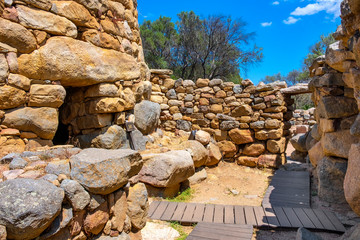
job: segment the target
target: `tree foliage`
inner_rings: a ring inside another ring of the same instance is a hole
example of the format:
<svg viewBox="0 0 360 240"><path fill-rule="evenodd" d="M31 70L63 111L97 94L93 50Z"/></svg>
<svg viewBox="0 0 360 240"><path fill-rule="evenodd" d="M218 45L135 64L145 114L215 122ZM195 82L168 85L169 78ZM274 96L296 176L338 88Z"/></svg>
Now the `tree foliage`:
<svg viewBox="0 0 360 240"><path fill-rule="evenodd" d="M246 32L246 23L241 20L234 20L230 17L220 15L207 17L203 19L198 16L192 11L189 12L182 12L178 14L178 20L175 25L170 18L162 17L153 22L149 21L145 21L140 27L143 42L145 58L148 64L152 68L171 68L174 72L175 76L187 79L207 78L211 79L218 78L222 78L229 81L241 81L240 73L248 66L262 61L262 49L256 46L250 46L250 42L254 39L255 34Z"/></svg>

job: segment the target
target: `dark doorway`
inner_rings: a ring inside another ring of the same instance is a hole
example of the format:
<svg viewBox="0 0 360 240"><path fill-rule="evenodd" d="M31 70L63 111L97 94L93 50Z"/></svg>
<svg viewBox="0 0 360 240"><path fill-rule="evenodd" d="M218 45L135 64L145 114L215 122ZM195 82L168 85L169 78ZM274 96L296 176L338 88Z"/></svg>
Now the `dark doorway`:
<svg viewBox="0 0 360 240"><path fill-rule="evenodd" d="M59 123L57 131L53 140L53 144L56 145L63 145L67 144L69 139L69 135L68 126L62 123L60 117L60 113L59 115Z"/></svg>

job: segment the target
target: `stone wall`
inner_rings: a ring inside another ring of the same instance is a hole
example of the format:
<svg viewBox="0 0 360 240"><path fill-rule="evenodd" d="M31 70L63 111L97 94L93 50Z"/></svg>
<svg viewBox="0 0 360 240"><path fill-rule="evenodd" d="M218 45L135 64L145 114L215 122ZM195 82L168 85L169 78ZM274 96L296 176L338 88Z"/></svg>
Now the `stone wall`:
<svg viewBox="0 0 360 240"><path fill-rule="evenodd" d="M360 168L360 160L359 155L360 147L359 143L360 130L359 126L360 122L360 118L359 114L360 104L359 92L360 86L360 74L359 70L360 62L360 43L359 39L360 13L360 2L355 0L344 0L341 5L341 13L342 23L337 30L334 36L337 41L328 48L325 55L318 58L310 68L312 79L308 87L313 91L312 98L316 106L315 117L317 124L312 128L311 132L300 140L304 147L304 141L308 147L310 161L316 167L319 180L318 190L319 197L330 202L339 203L347 201L354 211L360 215L360 180L359 176Z"/></svg>
<svg viewBox="0 0 360 240"><path fill-rule="evenodd" d="M231 161L236 160L240 165L277 167L285 161L286 136L289 136L291 125L288 121L292 118L291 105L293 101L290 95L281 94L281 89L286 88L286 83L280 82L266 85L262 83L256 86L249 80L244 80L241 85L230 82L225 82L220 79L200 79L196 81L179 79L175 81L169 77L173 73L169 70L151 70L152 93L151 100L161 105L161 127L168 131L189 130L203 130L209 132L220 148L224 159Z"/></svg>
<svg viewBox="0 0 360 240"><path fill-rule="evenodd" d="M136 178L143 165L143 159L138 152L131 150L82 149L65 147L54 147L47 150L17 154L12 153L0 159L1 163L8 164L10 171L0 171L0 177L4 179L4 183L0 178L0 239L17 239L21 240L34 239L107 239L111 238L128 240L133 239L141 239L140 230L146 225L148 208L148 195L145 184L138 182L134 182L130 179Z"/></svg>
<svg viewBox="0 0 360 240"><path fill-rule="evenodd" d="M59 109L63 126L58 133L64 142L69 136L86 135L87 144L91 145L89 134L96 135L107 131L107 126L124 124L125 112L134 108L135 103L142 101L141 83L150 77L144 58L138 23L137 0L56 1L46 0L39 1L27 0L11 1L2 2L0 11L0 144L2 153L15 150L22 151L28 146L49 145L56 135L59 124Z"/></svg>

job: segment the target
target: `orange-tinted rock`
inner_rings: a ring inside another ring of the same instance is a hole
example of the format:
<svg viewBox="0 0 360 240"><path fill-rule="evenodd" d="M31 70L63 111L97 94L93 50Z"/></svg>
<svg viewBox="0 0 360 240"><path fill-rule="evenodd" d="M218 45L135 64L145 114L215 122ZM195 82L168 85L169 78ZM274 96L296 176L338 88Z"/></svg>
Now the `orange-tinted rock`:
<svg viewBox="0 0 360 240"><path fill-rule="evenodd" d="M109 219L109 215L108 210L107 203L105 200L98 208L93 211L88 213L85 218L84 223L84 230L89 234L95 234L95 235L100 233Z"/></svg>
<svg viewBox="0 0 360 240"><path fill-rule="evenodd" d="M254 141L253 135L251 131L247 129L233 129L229 131L229 135L232 141L236 144L243 144L255 142Z"/></svg>

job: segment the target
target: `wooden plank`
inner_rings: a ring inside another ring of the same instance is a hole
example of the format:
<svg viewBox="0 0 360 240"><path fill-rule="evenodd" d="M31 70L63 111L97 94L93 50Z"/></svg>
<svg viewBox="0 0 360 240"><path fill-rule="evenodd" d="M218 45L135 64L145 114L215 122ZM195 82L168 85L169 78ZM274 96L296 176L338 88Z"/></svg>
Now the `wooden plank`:
<svg viewBox="0 0 360 240"><path fill-rule="evenodd" d="M171 221L176 221L180 222L182 218L184 211L186 207L186 203L182 202L179 202L175 211L171 219Z"/></svg>
<svg viewBox="0 0 360 240"><path fill-rule="evenodd" d="M234 206L235 219L234 219L236 224L246 224L246 220L244 212L244 208L241 206Z"/></svg>
<svg viewBox="0 0 360 240"><path fill-rule="evenodd" d="M282 207L273 207L274 212L279 223L279 226L284 227L292 227L291 224L288 219ZM269 208L265 208L265 212L267 212L267 209ZM268 220L270 220L269 217ZM269 225L271 226L270 223Z"/></svg>
<svg viewBox="0 0 360 240"><path fill-rule="evenodd" d="M324 227L324 229L336 231L336 229L332 223L330 221L322 210L318 209L313 209L314 212L317 217Z"/></svg>
<svg viewBox="0 0 360 240"><path fill-rule="evenodd" d="M203 222L211 222L209 223L213 222L214 212L214 208L215 208L213 204L206 204L203 218Z"/></svg>
<svg viewBox="0 0 360 240"><path fill-rule="evenodd" d="M256 226L257 224L256 219L253 208L254 207L246 206L245 205L244 209L246 221L246 224Z"/></svg>
<svg viewBox="0 0 360 240"><path fill-rule="evenodd" d="M181 221L185 223L185 222L189 223L192 222L193 215L196 207L196 204L194 203L187 203L187 205L182 218Z"/></svg>
<svg viewBox="0 0 360 240"><path fill-rule="evenodd" d="M345 232L346 230L342 223L339 220L334 213L328 211L324 211L325 214L334 226L335 227L337 231L341 232Z"/></svg>
<svg viewBox="0 0 360 240"><path fill-rule="evenodd" d="M308 208L303 208L303 209L305 213L310 219L317 229L324 229L324 227L316 216L312 209Z"/></svg>
<svg viewBox="0 0 360 240"><path fill-rule="evenodd" d="M151 203L149 208L148 215L151 219L152 214L153 214L160 203L160 201L155 201Z"/></svg>
<svg viewBox="0 0 360 240"><path fill-rule="evenodd" d="M165 221L170 221L177 207L178 202L169 202L167 208L161 217L160 220Z"/></svg>
<svg viewBox="0 0 360 240"><path fill-rule="evenodd" d="M305 213L302 208L293 208L294 211L297 216L301 222L304 227L307 228L316 228L315 226Z"/></svg>
<svg viewBox="0 0 360 240"><path fill-rule="evenodd" d="M165 211L169 202L163 201L161 202L160 203L156 210L152 215L152 219L157 219L159 220Z"/></svg>
<svg viewBox="0 0 360 240"><path fill-rule="evenodd" d="M224 223L224 206L222 205L215 205L214 216L213 222L216 223Z"/></svg>
<svg viewBox="0 0 360 240"><path fill-rule="evenodd" d="M227 224L233 224L235 223L235 219L234 206L232 205L226 205L224 208L225 213L224 218L224 223Z"/></svg>
<svg viewBox="0 0 360 240"><path fill-rule="evenodd" d="M204 231L212 231L212 229L215 233L225 231L229 233L229 235L236 235L234 236L244 233L251 233L252 235L252 229L254 228L240 228L239 225L231 226L228 224L214 225L207 223L204 224L204 223L197 226L196 226L194 230L198 230L201 229Z"/></svg>
<svg viewBox="0 0 360 240"><path fill-rule="evenodd" d="M187 239L203 239L210 240L208 239L225 240L239 240L237 239L246 240L250 240L253 234L253 230L252 226L244 225L227 224L211 223L199 223L190 234Z"/></svg>
<svg viewBox="0 0 360 240"><path fill-rule="evenodd" d="M253 207L257 223L257 226L260 227L267 227L269 226L267 220L264 210L262 207Z"/></svg>
<svg viewBox="0 0 360 240"><path fill-rule="evenodd" d="M295 228L302 227L304 226L302 224L296 215L293 209L291 208L284 207L283 209L292 227L297 227Z"/></svg>
<svg viewBox="0 0 360 240"><path fill-rule="evenodd" d="M251 240L251 237L243 236L236 236L220 235L215 235L217 237L214 237L214 234L215 233L207 232L193 231L191 235L192 237L196 237L191 239L193 239L200 240L198 239L205 240Z"/></svg>
<svg viewBox="0 0 360 240"><path fill-rule="evenodd" d="M196 222L202 222L204 214L205 208L205 204L196 204L196 206L193 217L192 222L198 223Z"/></svg>
<svg viewBox="0 0 360 240"><path fill-rule="evenodd" d="M274 210L271 208L264 208L264 210L267 220L269 226L272 227L279 227L280 225L279 221L276 215L275 214Z"/></svg>

